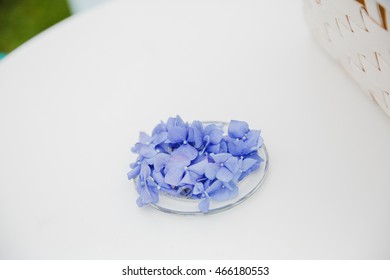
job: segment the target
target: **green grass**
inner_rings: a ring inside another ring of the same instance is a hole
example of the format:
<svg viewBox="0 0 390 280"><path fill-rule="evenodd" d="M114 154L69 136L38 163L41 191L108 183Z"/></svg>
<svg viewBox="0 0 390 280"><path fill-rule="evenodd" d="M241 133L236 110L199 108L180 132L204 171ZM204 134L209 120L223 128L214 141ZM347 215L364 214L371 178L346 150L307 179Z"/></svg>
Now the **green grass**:
<svg viewBox="0 0 390 280"><path fill-rule="evenodd" d="M8 53L32 37L56 23L69 16L70 14L66 0L0 0L0 52Z"/></svg>

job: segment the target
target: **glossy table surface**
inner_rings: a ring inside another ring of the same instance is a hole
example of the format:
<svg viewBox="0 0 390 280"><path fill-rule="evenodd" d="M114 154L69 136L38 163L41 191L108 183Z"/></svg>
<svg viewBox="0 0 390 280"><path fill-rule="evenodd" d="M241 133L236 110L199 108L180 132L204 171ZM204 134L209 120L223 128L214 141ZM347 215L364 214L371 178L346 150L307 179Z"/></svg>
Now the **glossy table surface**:
<svg viewBox="0 0 390 280"><path fill-rule="evenodd" d="M323 53L313 41L305 25L301 1L204 1L161 1L140 0L136 1L113 1L65 20L24 44L0 62L0 259L328 259L390 259L390 120L353 82L341 68ZM135 202L137 196L133 183L127 180L128 164L136 158L129 150L136 141L140 130L150 131L156 123L177 114L186 120L247 120L252 127L261 129L270 155L270 170L264 185L245 203L220 214L198 217L187 217L164 214L150 208L139 209Z"/></svg>

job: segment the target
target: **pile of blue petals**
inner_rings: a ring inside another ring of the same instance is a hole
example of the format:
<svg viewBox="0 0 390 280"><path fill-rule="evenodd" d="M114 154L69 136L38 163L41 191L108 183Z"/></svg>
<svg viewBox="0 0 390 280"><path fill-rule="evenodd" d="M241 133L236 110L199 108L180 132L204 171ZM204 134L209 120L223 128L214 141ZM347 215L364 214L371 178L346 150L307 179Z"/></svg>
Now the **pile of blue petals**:
<svg viewBox="0 0 390 280"><path fill-rule="evenodd" d="M263 160L258 154L258 149L264 144L259 130L250 130L247 122L232 120L228 127L228 134L224 136L223 125L219 124L204 124L199 121L195 121L190 124L177 117L168 119L166 123L162 122L153 129L151 136L143 132L140 133L139 141L131 150L138 155L137 161L129 166L133 169L127 174L129 179L136 179L136 188L139 195L137 203L140 207L152 203L158 203L160 191L174 196L200 200L199 209L203 212L208 212L210 205L210 200L218 201L230 199L238 195L238 182L260 167Z"/></svg>

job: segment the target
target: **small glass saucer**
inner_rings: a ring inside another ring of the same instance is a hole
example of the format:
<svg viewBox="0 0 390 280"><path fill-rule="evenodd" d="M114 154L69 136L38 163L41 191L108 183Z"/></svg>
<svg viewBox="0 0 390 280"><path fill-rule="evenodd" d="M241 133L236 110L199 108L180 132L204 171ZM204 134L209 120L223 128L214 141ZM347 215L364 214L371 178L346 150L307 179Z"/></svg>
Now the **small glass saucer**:
<svg viewBox="0 0 390 280"><path fill-rule="evenodd" d="M162 212L171 214L184 215L206 215L218 213L232 208L240 204L245 201L255 193L259 189L263 182L267 173L269 165L269 155L264 143L258 151L259 156L264 160L261 164L258 170L252 173L241 181L238 185L238 195L230 200L220 201L210 200L210 207L208 213L201 212L198 207L200 200L182 197L178 197L167 194L160 191L159 202L149 205L152 207ZM226 130L228 125L226 122L203 122L204 125L215 124Z"/></svg>

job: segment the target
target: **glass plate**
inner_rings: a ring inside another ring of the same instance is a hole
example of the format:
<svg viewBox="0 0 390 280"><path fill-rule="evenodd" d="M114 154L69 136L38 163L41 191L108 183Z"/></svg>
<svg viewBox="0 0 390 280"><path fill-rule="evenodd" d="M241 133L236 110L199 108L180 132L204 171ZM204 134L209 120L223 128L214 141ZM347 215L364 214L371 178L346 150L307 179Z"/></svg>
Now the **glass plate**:
<svg viewBox="0 0 390 280"><path fill-rule="evenodd" d="M229 200L221 201L210 200L210 207L208 213L203 213L198 209L199 199L192 199L173 196L160 192L159 201L154 204L149 204L154 208L165 213L181 215L206 215L218 213L232 208L244 202L256 192L262 184L268 171L269 161L269 156L265 145L263 144L258 153L264 160L261 164L259 169L252 173L241 181L238 185L238 189L239 191L237 196ZM228 124L223 122L203 122L203 124L217 124L226 130Z"/></svg>
<svg viewBox="0 0 390 280"><path fill-rule="evenodd" d="M262 184L268 171L269 163L269 155L266 147L263 142L262 146L258 151L259 156L264 160L261 164L258 170L255 171L238 183L238 195L231 199L223 201L210 200L210 204L209 211L206 213L200 211L198 207L200 199L173 196L161 191L159 197L159 202L149 205L152 207L162 212L171 214L184 215L205 215L218 213L232 208L244 202L256 192ZM222 122L213 122L209 121L207 122L203 122L204 125L215 124L221 127L226 132L228 127L228 123ZM136 183L136 179L134 179L134 183Z"/></svg>

